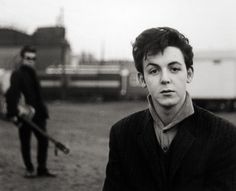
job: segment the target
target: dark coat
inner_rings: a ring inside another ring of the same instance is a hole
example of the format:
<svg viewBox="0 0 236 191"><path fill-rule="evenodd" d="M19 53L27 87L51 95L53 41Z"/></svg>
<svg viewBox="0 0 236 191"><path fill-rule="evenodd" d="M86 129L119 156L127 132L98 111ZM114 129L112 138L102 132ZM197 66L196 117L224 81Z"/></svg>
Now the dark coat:
<svg viewBox="0 0 236 191"><path fill-rule="evenodd" d="M43 101L41 93L41 89L39 81L35 71L30 67L25 65L21 65L17 70L13 71L13 72L10 79L10 87L6 93L7 112L7 116L9 117L16 116L18 113L18 108L17 110L19 100L22 93L24 95L25 103L31 106L33 106L36 112L34 118L37 119L45 119L49 117L47 108Z"/></svg>
<svg viewBox="0 0 236 191"><path fill-rule="evenodd" d="M178 126L179 130L170 147L166 155L161 149L156 138L153 126L153 121L148 109L131 115L121 120L114 125L110 132L110 145L109 159L106 171L106 176L103 191L196 191L236 191L236 128L230 123L201 108L194 105L195 113L184 120Z"/></svg>

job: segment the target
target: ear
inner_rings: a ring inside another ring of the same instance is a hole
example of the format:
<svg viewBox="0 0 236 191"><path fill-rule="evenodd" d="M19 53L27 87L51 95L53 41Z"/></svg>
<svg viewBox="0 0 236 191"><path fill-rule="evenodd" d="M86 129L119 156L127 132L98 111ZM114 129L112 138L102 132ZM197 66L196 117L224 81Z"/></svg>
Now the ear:
<svg viewBox="0 0 236 191"><path fill-rule="evenodd" d="M192 80L194 75L194 71L192 67L190 67L187 71L187 83L190 83Z"/></svg>
<svg viewBox="0 0 236 191"><path fill-rule="evenodd" d="M146 88L146 83L144 77L144 75L143 74L139 72L137 76L138 76L138 80L141 86L141 87Z"/></svg>

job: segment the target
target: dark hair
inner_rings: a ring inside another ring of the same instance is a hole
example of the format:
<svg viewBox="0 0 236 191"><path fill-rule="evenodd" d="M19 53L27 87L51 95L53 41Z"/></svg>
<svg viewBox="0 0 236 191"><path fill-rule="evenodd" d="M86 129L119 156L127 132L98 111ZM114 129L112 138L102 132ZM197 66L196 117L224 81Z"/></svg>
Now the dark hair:
<svg viewBox="0 0 236 191"><path fill-rule="evenodd" d="M29 52L36 53L36 49L32 46L26 45L21 49L20 54L21 58L23 58L26 52Z"/></svg>
<svg viewBox="0 0 236 191"><path fill-rule="evenodd" d="M167 27L157 27L159 28L154 28L148 29L144 31L136 38L134 43L132 44L133 48L133 56L135 64L137 71L143 73L143 60L147 58L147 56L149 56L157 54L164 51L164 50L167 46L171 46L179 48L183 54L186 66L187 69L193 66L193 53L192 48L189 43L189 41L185 36L175 29Z"/></svg>

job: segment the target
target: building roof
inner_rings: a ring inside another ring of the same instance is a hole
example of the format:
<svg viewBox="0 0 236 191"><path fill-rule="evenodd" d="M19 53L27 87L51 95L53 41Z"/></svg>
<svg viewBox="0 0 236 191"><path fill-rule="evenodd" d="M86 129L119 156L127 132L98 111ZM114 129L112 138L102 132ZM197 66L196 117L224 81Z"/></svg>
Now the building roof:
<svg viewBox="0 0 236 191"><path fill-rule="evenodd" d="M0 44L3 45L16 45L29 44L31 41L31 36L27 34L20 31L18 31L14 29L4 28L0 28Z"/></svg>
<svg viewBox="0 0 236 191"><path fill-rule="evenodd" d="M68 47L70 47L68 42L65 38L65 28L63 27L59 27L55 26L57 27L41 27L39 28L31 35L25 33L14 29L8 28L0 28L0 45L3 46L13 46L17 45L22 46L26 44L37 45L61 45L65 45Z"/></svg>

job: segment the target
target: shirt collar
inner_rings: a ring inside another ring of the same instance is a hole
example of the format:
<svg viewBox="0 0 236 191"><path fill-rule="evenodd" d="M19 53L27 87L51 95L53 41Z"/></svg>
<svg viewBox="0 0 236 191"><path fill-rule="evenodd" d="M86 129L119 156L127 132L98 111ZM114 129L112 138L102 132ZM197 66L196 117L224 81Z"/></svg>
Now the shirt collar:
<svg viewBox="0 0 236 191"><path fill-rule="evenodd" d="M147 98L148 100L148 104L149 110L154 121L157 125L160 128L164 131L167 131L186 118L194 113L194 110L192 100L188 92L186 92L186 97L184 102L183 105L179 111L175 116L171 123L170 123L166 126L165 127L161 120L154 107L151 97L150 93Z"/></svg>

